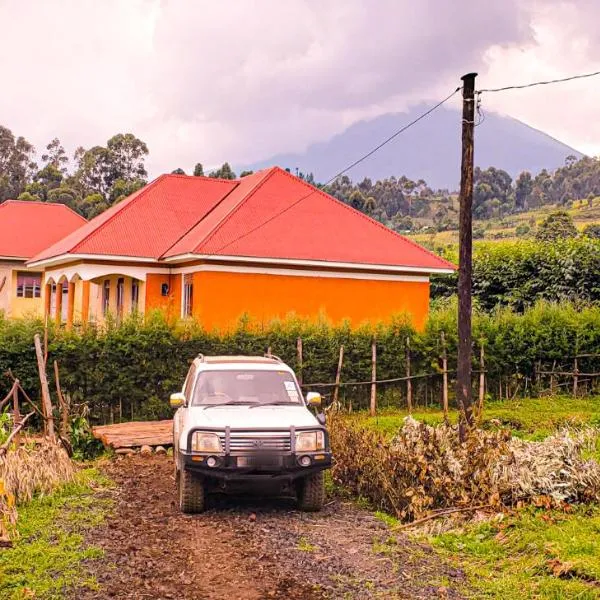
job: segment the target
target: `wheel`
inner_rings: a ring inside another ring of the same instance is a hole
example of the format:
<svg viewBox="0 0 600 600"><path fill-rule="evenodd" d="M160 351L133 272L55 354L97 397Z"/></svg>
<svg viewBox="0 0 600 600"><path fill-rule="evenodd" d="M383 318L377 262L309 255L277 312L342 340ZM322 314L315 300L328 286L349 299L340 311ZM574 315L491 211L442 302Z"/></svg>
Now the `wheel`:
<svg viewBox="0 0 600 600"><path fill-rule="evenodd" d="M203 512L205 505L205 492L202 480L195 474L185 469L180 469L177 478L179 507L181 511L187 514L193 514Z"/></svg>
<svg viewBox="0 0 600 600"><path fill-rule="evenodd" d="M309 512L319 511L323 506L325 498L324 471L319 471L302 479L299 486L298 493L298 505L301 510Z"/></svg>

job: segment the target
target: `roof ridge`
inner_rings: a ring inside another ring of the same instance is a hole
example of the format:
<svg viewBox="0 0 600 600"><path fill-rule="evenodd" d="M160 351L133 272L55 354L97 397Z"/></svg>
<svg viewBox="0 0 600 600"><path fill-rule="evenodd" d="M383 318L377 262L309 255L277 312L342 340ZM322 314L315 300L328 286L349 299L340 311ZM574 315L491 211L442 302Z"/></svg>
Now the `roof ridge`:
<svg viewBox="0 0 600 600"><path fill-rule="evenodd" d="M227 193L204 215L190 227L172 244L157 258L161 260L169 251L172 248L178 243L215 210L219 206L220 206L233 191L237 189L240 184L240 180L214 179L213 180L222 182L235 183ZM178 176L183 177L182 174Z"/></svg>
<svg viewBox="0 0 600 600"><path fill-rule="evenodd" d="M400 234L384 225L378 221L336 198L320 189L313 186L304 180L291 174L291 173L279 167L273 167L286 175L308 187L312 188L330 201L333 201L353 213L356 214L369 222L378 226L386 232L408 243L435 258L445 263L454 269L455 265L412 240Z"/></svg>
<svg viewBox="0 0 600 600"><path fill-rule="evenodd" d="M10 199L6 199L0 203L0 208L4 207L10 203L11 204L35 205L51 207L64 208L78 217L82 220L87 223L88 221L87 219L78 213L66 204L59 202L38 201L28 200Z"/></svg>
<svg viewBox="0 0 600 600"><path fill-rule="evenodd" d="M240 201L212 230L209 235L204 238L196 247L207 243L212 239L219 229L221 229L233 216L256 192L277 170L281 170L279 167L275 166L262 170L258 171L254 174L258 174L262 171L267 171L267 172L258 183L253 186L252 188Z"/></svg>
<svg viewBox="0 0 600 600"><path fill-rule="evenodd" d="M153 186L167 175L163 174L141 188L128 197L131 201L120 211L115 211L115 214L110 215L106 220L77 242L71 249L66 251L67 254L76 250L82 243L95 237L111 221L117 213L120 214L125 211L131 206ZM101 213L97 216L101 216L104 213ZM93 218L92 221L87 221L92 224Z"/></svg>

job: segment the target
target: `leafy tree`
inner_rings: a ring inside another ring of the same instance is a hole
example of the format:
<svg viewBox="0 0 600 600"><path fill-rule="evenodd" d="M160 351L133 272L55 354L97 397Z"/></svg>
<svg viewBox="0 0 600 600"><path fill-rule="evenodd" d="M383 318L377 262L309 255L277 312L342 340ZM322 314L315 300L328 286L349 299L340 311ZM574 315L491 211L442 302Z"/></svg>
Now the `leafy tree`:
<svg viewBox="0 0 600 600"><path fill-rule="evenodd" d="M231 180L236 178L236 175L231 168L228 162L225 162L219 169L210 173L208 176L212 178L227 179Z"/></svg>
<svg viewBox="0 0 600 600"><path fill-rule="evenodd" d="M246 176L254 174L252 170L245 170L240 173L240 178L246 177Z"/></svg>
<svg viewBox="0 0 600 600"><path fill-rule="evenodd" d="M525 209L527 206L529 198L533 189L533 180L530 173L527 171L523 171L518 177L515 183L515 205L517 209Z"/></svg>
<svg viewBox="0 0 600 600"><path fill-rule="evenodd" d="M46 152L40 157L46 164L46 166L51 166L62 173L64 175L68 169L68 163L69 161L63 146L58 138L54 138L46 147Z"/></svg>
<svg viewBox="0 0 600 600"><path fill-rule="evenodd" d="M359 190L355 190L351 195L349 200L350 205L354 208L358 210L363 210L365 203L365 199L363 195Z"/></svg>
<svg viewBox="0 0 600 600"><path fill-rule="evenodd" d="M15 137L9 129L0 125L0 201L10 198L16 198L24 191L27 184L31 180L31 176L37 167L33 160L34 148L24 137Z"/></svg>
<svg viewBox="0 0 600 600"><path fill-rule="evenodd" d="M90 219L102 213L110 206L102 194L98 193L94 193L85 197L81 203L80 208L82 213L89 219Z"/></svg>
<svg viewBox="0 0 600 600"><path fill-rule="evenodd" d="M529 225L522 223L516 227L515 232L516 236L519 237L523 237L530 233L531 229Z"/></svg>
<svg viewBox="0 0 600 600"><path fill-rule="evenodd" d="M202 163L197 163L194 168L193 175L196 176L204 176L204 172Z"/></svg>
<svg viewBox="0 0 600 600"><path fill-rule="evenodd" d="M170 172L173 174L184 175L186 174L184 170L180 168L178 168Z"/></svg>
<svg viewBox="0 0 600 600"><path fill-rule="evenodd" d="M555 241L559 239L564 239L577 236L577 230L570 215L564 211L557 211L550 214L540 225L536 234L536 239L543 241Z"/></svg>

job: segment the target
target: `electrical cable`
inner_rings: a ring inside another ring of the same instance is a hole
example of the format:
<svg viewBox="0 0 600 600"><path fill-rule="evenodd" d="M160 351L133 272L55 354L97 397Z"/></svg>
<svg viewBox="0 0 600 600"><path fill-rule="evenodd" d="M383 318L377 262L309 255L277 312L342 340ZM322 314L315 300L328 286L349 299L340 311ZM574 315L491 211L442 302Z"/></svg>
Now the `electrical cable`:
<svg viewBox="0 0 600 600"><path fill-rule="evenodd" d="M323 184L323 188L325 187L350 170L371 156L398 136L423 119L447 102L457 93L463 88L459 86L450 94L442 100L394 133L374 148L329 179ZM315 188L271 217L234 240L228 242L215 251L214 254L220 253L223 249L255 232L283 214L290 210L316 192L321 191L321 188Z"/></svg>
<svg viewBox="0 0 600 600"><path fill-rule="evenodd" d="M590 73L577 75L568 77L543 81L534 82L527 84L506 86L498 88L492 88L477 90L477 93L491 93L504 91L518 89L523 89L542 85L546 85L565 82L580 79L587 78L600 75L600 71Z"/></svg>

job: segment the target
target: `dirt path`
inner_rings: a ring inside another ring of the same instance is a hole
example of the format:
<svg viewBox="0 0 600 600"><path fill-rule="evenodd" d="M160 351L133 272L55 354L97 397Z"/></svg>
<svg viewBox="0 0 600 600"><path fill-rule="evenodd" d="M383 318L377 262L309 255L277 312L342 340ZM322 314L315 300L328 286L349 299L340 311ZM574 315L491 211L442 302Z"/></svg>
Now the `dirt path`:
<svg viewBox="0 0 600 600"><path fill-rule="evenodd" d="M321 513L308 515L298 512L291 501L236 498L216 501L210 511L198 516L181 515L175 505L175 487L171 460L166 457L137 455L108 462L105 470L118 486L110 492L115 501L115 514L102 526L90 532L86 541L105 549L104 557L89 563L88 568L100 584L98 591L78 590L72 597L83 600L97 599L260 600L264 599L295 600L397 598L459 598L456 588L463 580L462 573L444 564L428 548L416 544L403 536L392 536L385 525L369 513L349 503L334 501Z"/></svg>

